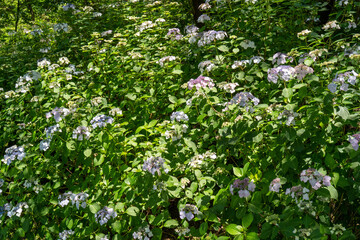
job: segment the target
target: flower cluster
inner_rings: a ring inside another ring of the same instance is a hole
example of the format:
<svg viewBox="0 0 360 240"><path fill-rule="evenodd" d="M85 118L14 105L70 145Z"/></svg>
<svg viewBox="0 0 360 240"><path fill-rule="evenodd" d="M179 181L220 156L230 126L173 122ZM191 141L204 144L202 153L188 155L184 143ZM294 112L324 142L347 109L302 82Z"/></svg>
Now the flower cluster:
<svg viewBox="0 0 360 240"><path fill-rule="evenodd" d="M311 168L302 171L300 176L300 180L306 183L307 182L309 182L311 184L312 188L316 190L320 188L323 184L325 186L329 186L332 184L330 183L331 177L322 174L315 169Z"/></svg>
<svg viewBox="0 0 360 240"><path fill-rule="evenodd" d="M75 5L73 4L66 4L63 6L62 7L64 11L68 11L70 9L74 9L75 11Z"/></svg>
<svg viewBox="0 0 360 240"><path fill-rule="evenodd" d="M144 162L142 170L150 172L154 176L157 171L158 175L161 175L161 169L165 169L163 170L167 173L168 171L169 170L164 167L165 160L163 158L159 157L150 157Z"/></svg>
<svg viewBox="0 0 360 240"><path fill-rule="evenodd" d="M81 193L75 194L70 191L68 192L63 194L58 197L59 203L60 206L63 207L69 204L71 200L72 205L75 205L78 210L80 207L85 208L86 206L86 201L89 195L86 193Z"/></svg>
<svg viewBox="0 0 360 240"><path fill-rule="evenodd" d="M203 163L203 161L208 159L215 160L217 158L216 154L210 151L208 151L203 154L199 154L195 156L190 160L189 165L194 168L196 168L200 167Z"/></svg>
<svg viewBox="0 0 360 240"><path fill-rule="evenodd" d="M88 127L82 126L77 127L73 132L73 135L71 136L75 139L79 139L77 140L82 141L85 135L86 140L87 138L88 140L90 136L90 132Z"/></svg>
<svg viewBox="0 0 360 240"><path fill-rule="evenodd" d="M288 65L282 65L275 68L270 68L268 71L268 77L267 77L269 82L272 82L276 84L279 77L285 81L288 81L294 77L296 72L294 68Z"/></svg>
<svg viewBox="0 0 360 240"><path fill-rule="evenodd" d="M270 184L269 189L269 191L275 192L279 192L280 188L282 187L280 182L280 178L275 178L275 180L274 178Z"/></svg>
<svg viewBox="0 0 360 240"><path fill-rule="evenodd" d="M195 217L195 215L199 214L198 208L195 205L187 204L186 203L185 207L180 210L180 218L182 219L186 218L189 222L190 221Z"/></svg>
<svg viewBox="0 0 360 240"><path fill-rule="evenodd" d="M74 234L75 232L72 230L65 230L59 233L59 240L66 240L69 236Z"/></svg>
<svg viewBox="0 0 360 240"><path fill-rule="evenodd" d="M47 151L50 146L50 144L52 140L54 133L58 132L62 132L62 131L59 124L58 124L45 128L46 139L42 140L40 143L40 150L43 151Z"/></svg>
<svg viewBox="0 0 360 240"><path fill-rule="evenodd" d="M232 195L234 194L234 190L238 190L238 194L240 198L245 198L251 195L249 191L254 192L256 186L252 181L250 182L249 178L245 178L242 180L238 179L237 178L231 186L230 184L230 191Z"/></svg>
<svg viewBox="0 0 360 240"><path fill-rule="evenodd" d="M24 152L24 147L17 147L17 145L13 145L13 146L6 149L5 152L4 159L2 159L2 163L3 162L8 165L10 165L15 159L22 160L26 155L25 150Z"/></svg>
<svg viewBox="0 0 360 240"><path fill-rule="evenodd" d="M122 115L123 114L121 109L119 108L114 108L109 111L109 115L116 116Z"/></svg>
<svg viewBox="0 0 360 240"><path fill-rule="evenodd" d="M359 147L360 139L360 134L355 134L351 136L349 136L349 141L355 151L358 151Z"/></svg>
<svg viewBox="0 0 360 240"><path fill-rule="evenodd" d="M312 68L307 66L303 64L301 64L297 65L294 69L295 69L295 73L297 77L297 79L301 81L307 74L311 74L315 71Z"/></svg>
<svg viewBox="0 0 360 240"><path fill-rule="evenodd" d="M349 83L354 86L356 83L356 79L358 75L354 70L343 73L337 74L336 75L332 82L328 85L328 89L333 93L335 93L337 90L337 83L341 83L340 90L345 91L347 91L349 86L348 82Z"/></svg>
<svg viewBox="0 0 360 240"><path fill-rule="evenodd" d="M110 218L114 218L117 217L117 213L111 208L109 208L105 206L104 208L100 210L95 214L95 218L96 222L100 223L100 225L102 225L108 222L109 219L110 221Z"/></svg>
<svg viewBox="0 0 360 240"><path fill-rule="evenodd" d="M176 57L174 56L166 56L157 61L158 64L162 67L163 67L165 62L175 61L176 59Z"/></svg>
<svg viewBox="0 0 360 240"><path fill-rule="evenodd" d="M108 30L101 33L102 38L103 37L111 34L114 32L112 30Z"/></svg>
<svg viewBox="0 0 360 240"><path fill-rule="evenodd" d="M166 139L172 138L172 141L176 141L182 138L182 133L186 133L188 128L189 127L185 124L175 124L171 126L171 130L166 130L164 134Z"/></svg>
<svg viewBox="0 0 360 240"><path fill-rule="evenodd" d="M70 110L66 108L60 107L62 108L57 107L56 106L53 110L47 113L46 112L46 117L47 119L53 116L56 122L59 122L60 121L66 116L70 113Z"/></svg>
<svg viewBox="0 0 360 240"><path fill-rule="evenodd" d="M260 100L252 95L250 92L239 92L241 93L237 93L230 101L230 102L225 103L226 107L226 108L223 109L223 111L227 111L228 110L228 106L231 105L236 104L242 107L246 107L246 110L252 110L252 107L249 105L250 101L252 102L254 106L258 105L260 102Z"/></svg>
<svg viewBox="0 0 360 240"><path fill-rule="evenodd" d="M190 90L195 86L198 91L200 88L204 88L206 87L211 88L215 87L215 84L214 84L212 79L201 75L195 79L189 79L191 80L187 83L188 87Z"/></svg>
<svg viewBox="0 0 360 240"><path fill-rule="evenodd" d="M41 78L41 74L39 72L35 71L30 71L30 72L25 74L25 75L18 78L15 85L16 91L17 92L19 92L24 93L29 91L29 88L33 80L37 80Z"/></svg>
<svg viewBox="0 0 360 240"><path fill-rule="evenodd" d="M210 9L211 7L212 6L208 3L203 3L201 4L200 4L198 8L200 8L198 9L204 11Z"/></svg>
<svg viewBox="0 0 360 240"><path fill-rule="evenodd" d="M298 115L297 113L291 110L286 110L286 109L281 113L279 114L278 119L278 120L283 118L285 117L287 118L286 123L287 126L294 125L295 125L295 117L299 116Z"/></svg>
<svg viewBox="0 0 360 240"><path fill-rule="evenodd" d="M170 30L169 28L167 35L165 36L169 37L172 40L179 40L183 38L183 35L180 33L180 29L176 28L171 28Z"/></svg>
<svg viewBox="0 0 360 240"><path fill-rule="evenodd" d="M56 32L65 31L63 32L67 32L71 29L70 28L67 23L57 23L59 24L54 24L53 27L54 31Z"/></svg>
<svg viewBox="0 0 360 240"><path fill-rule="evenodd" d="M210 21L210 17L206 14L202 14L197 20L197 22L201 23L205 23L206 21Z"/></svg>
<svg viewBox="0 0 360 240"><path fill-rule="evenodd" d="M298 185L291 188L286 189L285 195L286 193L286 195L290 194L291 197L297 201L298 197L302 197L305 200L309 200L309 194L308 196L309 191L310 190L306 188L301 186L302 185Z"/></svg>
<svg viewBox="0 0 360 240"><path fill-rule="evenodd" d="M292 62L291 61L293 60L292 57L290 57L286 54L279 52L275 54L274 53L272 62L273 64L277 63L277 65L285 64L288 61Z"/></svg>
<svg viewBox="0 0 360 240"><path fill-rule="evenodd" d="M219 88L225 90L226 92L233 93L235 92L235 88L240 85L237 83L221 83L217 86L219 86Z"/></svg>
<svg viewBox="0 0 360 240"><path fill-rule="evenodd" d="M137 232L134 232L133 235L133 239L145 240L149 240L153 235L149 227L150 226L145 226L147 227L140 227Z"/></svg>
<svg viewBox="0 0 360 240"><path fill-rule="evenodd" d="M189 119L187 115L186 113L185 115L185 113L181 111L176 111L178 112L173 112L170 117L171 121L175 121L174 120L179 122L182 121L188 121Z"/></svg>
<svg viewBox="0 0 360 240"><path fill-rule="evenodd" d="M198 45L200 47L201 47L217 40L223 40L227 35L227 33L223 31L222 31L208 30L210 31L203 32L198 34L197 37L199 38Z"/></svg>
<svg viewBox="0 0 360 240"><path fill-rule="evenodd" d="M306 29L302 31L298 33L297 32L297 36L298 38L306 36L312 32L313 31L311 31L307 29Z"/></svg>
<svg viewBox="0 0 360 240"><path fill-rule="evenodd" d="M15 215L18 217L21 217L21 215L24 210L29 208L28 204L25 202L21 202L19 203L13 207L11 203L8 203L4 204L3 208L4 212L7 212L7 216L10 218Z"/></svg>
<svg viewBox="0 0 360 240"><path fill-rule="evenodd" d="M33 190L37 193L38 193L43 190L43 187L39 184L39 180L32 181L28 180L25 180L24 184L22 185L26 188L31 188L33 185Z"/></svg>
<svg viewBox="0 0 360 240"><path fill-rule="evenodd" d="M240 61L235 61L233 65L231 66L233 70L234 69L239 68L239 67L244 68L251 63L250 62L249 60L242 60Z"/></svg>
<svg viewBox="0 0 360 240"><path fill-rule="evenodd" d="M141 32L147 29L152 28L156 26L156 24L151 21L146 21L142 23L138 28L140 32Z"/></svg>
<svg viewBox="0 0 360 240"><path fill-rule="evenodd" d="M336 20L328 22L321 28L325 30L334 29L340 29L340 27L337 22Z"/></svg>
<svg viewBox="0 0 360 240"><path fill-rule="evenodd" d="M112 124L114 120L114 119L105 115L97 115L97 116L93 118L90 122L90 123L94 129L98 127L104 127L108 124L106 123Z"/></svg>
<svg viewBox="0 0 360 240"><path fill-rule="evenodd" d="M49 61L45 58L44 58L42 59L41 59L37 61L37 65L39 68L43 68L48 66L52 63Z"/></svg>
<svg viewBox="0 0 360 240"><path fill-rule="evenodd" d="M209 72L214 68L217 66L209 60L205 60L207 61L200 62L198 65L198 67L202 74L205 71Z"/></svg>

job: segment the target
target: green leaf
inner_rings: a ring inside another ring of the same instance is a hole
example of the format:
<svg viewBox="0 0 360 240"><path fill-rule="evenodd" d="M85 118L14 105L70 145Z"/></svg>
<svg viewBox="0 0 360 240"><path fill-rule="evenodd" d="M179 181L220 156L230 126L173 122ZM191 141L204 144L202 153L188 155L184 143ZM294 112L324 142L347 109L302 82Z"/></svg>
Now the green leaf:
<svg viewBox="0 0 360 240"><path fill-rule="evenodd" d="M120 221L117 221L112 224L112 227L117 233L121 233L121 226L122 228L121 223Z"/></svg>
<svg viewBox="0 0 360 240"><path fill-rule="evenodd" d="M243 175L243 174L242 171L243 173L242 169L241 169L237 167L233 167L233 171L234 175L238 177L242 177Z"/></svg>
<svg viewBox="0 0 360 240"><path fill-rule="evenodd" d="M87 149L84 151L84 155L87 157L90 157L92 153L92 150L91 149Z"/></svg>
<svg viewBox="0 0 360 240"><path fill-rule="evenodd" d="M246 228L248 228L251 224L253 220L254 219L253 214L249 213L250 214L246 214L242 219L242 226Z"/></svg>
<svg viewBox="0 0 360 240"><path fill-rule="evenodd" d="M100 209L101 208L99 204L95 203L92 204L91 205L90 203L89 208L92 214L93 213L94 214L98 212Z"/></svg>
<svg viewBox="0 0 360 240"><path fill-rule="evenodd" d="M291 98L293 95L293 89L291 88L284 88L282 92L282 96L284 96L286 98Z"/></svg>
<svg viewBox="0 0 360 240"><path fill-rule="evenodd" d="M16 231L17 234L21 237L25 237L25 232L22 228L18 228Z"/></svg>
<svg viewBox="0 0 360 240"><path fill-rule="evenodd" d="M70 140L72 141L66 142L66 147L71 151L75 150L76 149L76 145L75 141L74 141Z"/></svg>
<svg viewBox="0 0 360 240"><path fill-rule="evenodd" d="M97 166L101 165L104 161L105 157L102 153L101 155L98 155L94 160L94 165Z"/></svg>
<svg viewBox="0 0 360 240"><path fill-rule="evenodd" d="M314 61L311 59L306 59L304 62L305 65L310 66L311 66Z"/></svg>
<svg viewBox="0 0 360 240"><path fill-rule="evenodd" d="M347 120L349 118L350 114L347 108L345 107L339 106L339 111L336 112L336 116L337 115L344 119L345 120Z"/></svg>
<svg viewBox="0 0 360 240"><path fill-rule="evenodd" d="M185 144L189 147L195 152L196 152L196 148L197 150L196 145L196 144L190 140L186 138L184 138L184 140Z"/></svg>
<svg viewBox="0 0 360 240"><path fill-rule="evenodd" d="M138 97L134 94L130 93L129 93L124 96L131 100L134 100Z"/></svg>
<svg viewBox="0 0 360 240"><path fill-rule="evenodd" d="M200 226L199 231L201 235L202 235L206 234L208 229L208 225L207 222L203 222Z"/></svg>
<svg viewBox="0 0 360 240"><path fill-rule="evenodd" d="M262 141L263 137L263 133L260 133L254 137L253 138L253 142L258 143L261 141Z"/></svg>
<svg viewBox="0 0 360 240"><path fill-rule="evenodd" d="M239 52L239 48L235 48L231 51L233 51L234 54L235 52L235 54Z"/></svg>
<svg viewBox="0 0 360 240"><path fill-rule="evenodd" d="M179 75L183 73L183 71L178 69L176 69L171 72L174 74L178 74Z"/></svg>
<svg viewBox="0 0 360 240"><path fill-rule="evenodd" d="M229 50L230 49L226 46L224 45L220 45L222 46L218 47L219 50L223 52L228 52Z"/></svg>
<svg viewBox="0 0 360 240"><path fill-rule="evenodd" d="M169 220L168 220L164 223L164 227L169 228L177 227L179 224L177 220L173 219Z"/></svg>
<svg viewBox="0 0 360 240"><path fill-rule="evenodd" d="M336 199L337 201L338 197L338 193L336 189L331 185L327 187L328 191L330 192L330 196L332 199Z"/></svg>
<svg viewBox="0 0 360 240"><path fill-rule="evenodd" d="M248 233L247 232L246 239L247 240L259 240L260 239L257 234L258 233L252 232Z"/></svg>
<svg viewBox="0 0 360 240"><path fill-rule="evenodd" d="M74 224L74 223L73 219L66 219L66 225L69 229L73 229L72 228Z"/></svg>
<svg viewBox="0 0 360 240"><path fill-rule="evenodd" d="M242 226L234 224L230 224L225 228L226 232L227 232L232 235L237 235L241 234L243 230Z"/></svg>
<svg viewBox="0 0 360 240"><path fill-rule="evenodd" d="M126 211L127 214L131 216L135 216L140 212L138 208L136 207L129 207Z"/></svg>

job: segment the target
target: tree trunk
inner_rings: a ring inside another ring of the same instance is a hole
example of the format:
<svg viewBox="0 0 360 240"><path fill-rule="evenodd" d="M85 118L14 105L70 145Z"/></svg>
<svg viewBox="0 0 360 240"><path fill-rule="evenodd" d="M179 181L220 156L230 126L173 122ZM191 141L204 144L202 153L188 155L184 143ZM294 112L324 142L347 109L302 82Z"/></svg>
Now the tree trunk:
<svg viewBox="0 0 360 240"><path fill-rule="evenodd" d="M195 24L199 27L201 27L203 24L197 22L197 18L198 19L201 14L202 16L201 10L200 12L199 7L203 2L204 4L204 0L191 0L193 11L193 18L195 22Z"/></svg>
<svg viewBox="0 0 360 240"><path fill-rule="evenodd" d="M31 20L34 21L35 21L35 14L32 8L31 4L31 0L26 0L26 5L31 15Z"/></svg>
<svg viewBox="0 0 360 240"><path fill-rule="evenodd" d="M18 24L20 16L20 0L18 0L17 5L16 21L15 24L15 30L17 33Z"/></svg>
<svg viewBox="0 0 360 240"><path fill-rule="evenodd" d="M326 10L324 11L319 12L319 18L320 22L323 26L325 24L329 21L329 17L332 12L333 9L335 4L335 0L327 0L328 4L325 6Z"/></svg>

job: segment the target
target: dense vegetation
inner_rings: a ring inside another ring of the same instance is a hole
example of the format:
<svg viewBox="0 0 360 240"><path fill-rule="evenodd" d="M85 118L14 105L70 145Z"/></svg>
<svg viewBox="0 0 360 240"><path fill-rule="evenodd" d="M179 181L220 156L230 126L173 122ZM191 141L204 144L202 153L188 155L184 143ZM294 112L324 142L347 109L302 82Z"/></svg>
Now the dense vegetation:
<svg viewBox="0 0 360 240"><path fill-rule="evenodd" d="M360 70L359 17L360 3L354 0L324 1L296 0L213 0L199 5L200 17L191 2L178 0L80 1L65 4L54 1L4 1L0 17L0 142L2 158L0 169L0 239L262 239L360 239L360 200L360 95L358 74Z"/></svg>

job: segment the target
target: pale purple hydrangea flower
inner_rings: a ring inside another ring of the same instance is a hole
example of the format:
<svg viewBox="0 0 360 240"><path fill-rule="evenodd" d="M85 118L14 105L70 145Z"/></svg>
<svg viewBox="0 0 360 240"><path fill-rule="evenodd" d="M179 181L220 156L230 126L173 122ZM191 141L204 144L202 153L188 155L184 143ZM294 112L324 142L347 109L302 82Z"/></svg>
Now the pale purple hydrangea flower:
<svg viewBox="0 0 360 240"><path fill-rule="evenodd" d="M349 136L349 141L355 151L358 151L359 147L360 138L360 134L355 134L351 136Z"/></svg>
<svg viewBox="0 0 360 240"><path fill-rule="evenodd" d="M221 83L218 85L220 89L224 89L226 92L233 93L235 92L235 88L240 85L237 83Z"/></svg>
<svg viewBox="0 0 360 240"><path fill-rule="evenodd" d="M323 184L325 186L329 186L332 184L330 183L331 177L322 174L315 169L314 168L310 168L306 170L301 171L300 180L306 183L307 182L309 182L311 184L312 188L316 190L320 188Z"/></svg>
<svg viewBox="0 0 360 240"><path fill-rule="evenodd" d="M75 5L73 4L66 4L63 6L62 7L64 11L68 11L70 9L74 9L75 11Z"/></svg>
<svg viewBox="0 0 360 240"><path fill-rule="evenodd" d="M205 87L209 88L213 88L216 86L211 78L200 75L198 78L194 79L190 79L190 81L186 84L188 85L188 89L190 89L191 90L195 86L198 91L201 88L205 88Z"/></svg>
<svg viewBox="0 0 360 240"><path fill-rule="evenodd" d="M109 218L113 218L117 217L117 213L112 208L108 208L106 205L104 208L100 210L95 214L95 218L96 222L100 223L100 225L104 225L106 223L111 219Z"/></svg>
<svg viewBox="0 0 360 240"><path fill-rule="evenodd" d="M52 139L50 138L46 139L45 139L40 142L40 151L47 151L49 149L50 145Z"/></svg>
<svg viewBox="0 0 360 240"><path fill-rule="evenodd" d="M50 117L54 116L55 121L58 122L62 120L62 119L70 113L70 110L66 108L60 107L62 108L57 107L56 106L53 110L47 113L46 114L46 118L50 118Z"/></svg>
<svg viewBox="0 0 360 240"><path fill-rule="evenodd" d="M72 205L75 205L78 210L80 207L84 208L87 206L86 201L89 195L86 193L81 193L75 194L70 191L61 195L59 195L58 200L60 206L63 207L69 204L71 200Z"/></svg>
<svg viewBox="0 0 360 240"><path fill-rule="evenodd" d="M173 112L171 116L170 117L171 121L174 121L175 120L179 122L182 121L188 121L189 119L187 115L186 113L185 115L185 113L181 111L176 111L178 112Z"/></svg>
<svg viewBox="0 0 360 240"><path fill-rule="evenodd" d="M298 79L299 80L301 81L307 74L311 74L315 71L312 68L307 66L303 64L300 64L295 67L295 73Z"/></svg>
<svg viewBox="0 0 360 240"><path fill-rule="evenodd" d="M332 82L328 85L328 89L333 93L335 93L337 90L337 85L341 83L340 90L345 91L347 91L350 83L353 87L356 83L356 79L358 75L354 70L343 73L337 74L336 75Z"/></svg>
<svg viewBox="0 0 360 240"><path fill-rule="evenodd" d="M73 135L72 136L73 138L78 140L81 141L84 139L84 135L86 139L89 139L90 135L90 132L88 127L82 126L80 126L78 127L73 131Z"/></svg>
<svg viewBox="0 0 360 240"><path fill-rule="evenodd" d="M275 192L279 192L279 191L282 186L280 182L280 178L276 178L270 183L269 190L270 191Z"/></svg>
<svg viewBox="0 0 360 240"><path fill-rule="evenodd" d="M205 71L209 72L214 68L217 66L209 60L207 60L202 62L201 61L198 65L198 68L201 72L202 73Z"/></svg>
<svg viewBox="0 0 360 240"><path fill-rule="evenodd" d="M4 159L2 159L2 163L3 162L8 165L9 165L13 162L12 161L16 160L16 159L21 161L26 155L25 150L24 152L24 147L18 147L17 145L13 145L13 146L6 149L5 152Z"/></svg>
<svg viewBox="0 0 360 240"><path fill-rule="evenodd" d="M250 59L250 64L255 63L253 64L258 64L262 61L264 61L264 58L260 56L255 56Z"/></svg>
<svg viewBox="0 0 360 240"><path fill-rule="evenodd" d="M105 115L101 114L102 115L98 115L91 120L90 123L94 129L98 127L104 127L108 124L112 124L114 121L114 119Z"/></svg>
<svg viewBox="0 0 360 240"><path fill-rule="evenodd" d="M210 21L210 17L206 14L202 14L197 20L197 22L201 23L205 23L206 21Z"/></svg>
<svg viewBox="0 0 360 240"><path fill-rule="evenodd" d="M12 206L11 202L10 204L8 203L4 205L4 210L7 211L7 216L10 218L14 216L21 217L21 215L24 210L29 208L28 204L25 202L21 202L16 205L17 206Z"/></svg>
<svg viewBox="0 0 360 240"><path fill-rule="evenodd" d="M180 218L182 219L186 218L189 222L190 221L195 217L195 215L199 214L198 208L194 205L188 204L186 204L186 206L180 210Z"/></svg>
<svg viewBox="0 0 360 240"><path fill-rule="evenodd" d="M275 68L272 68L268 69L268 81L270 82L277 83L277 81L279 77L285 81L288 81L294 77L296 72L294 68L290 66L286 65L282 65Z"/></svg>
<svg viewBox="0 0 360 240"><path fill-rule="evenodd" d="M306 188L301 186L302 185L298 185L291 188L286 189L285 195L286 193L286 195L290 194L291 197L297 201L298 198L301 197L305 200L309 200L309 194L308 196L309 191L310 190Z"/></svg>
<svg viewBox="0 0 360 240"><path fill-rule="evenodd" d="M260 100L252 95L251 93L247 92L239 92L241 93L237 93L230 101L230 102L225 103L226 107L223 111L227 111L228 109L228 105L238 104L240 107L246 107L246 109L247 111L252 110L252 106L250 105L250 101L252 102L254 106L257 106L260 102Z"/></svg>
<svg viewBox="0 0 360 240"><path fill-rule="evenodd" d="M76 232L72 231L74 230L65 230L59 233L59 237L58 240L65 240Z"/></svg>
<svg viewBox="0 0 360 240"><path fill-rule="evenodd" d="M280 113L277 119L287 118L286 123L287 126L294 125L295 125L295 117L299 116L298 115L297 113L291 110L290 111L285 109L282 113Z"/></svg>
<svg viewBox="0 0 360 240"><path fill-rule="evenodd" d="M150 240L153 235L153 234L150 229L149 226L145 226L147 227L141 227L137 230L139 231L133 233L133 239L146 240Z"/></svg>
<svg viewBox="0 0 360 240"><path fill-rule="evenodd" d="M242 60L240 61L235 61L233 65L231 66L233 70L234 69L240 68L238 67L244 68L248 65L250 65L250 60Z"/></svg>
<svg viewBox="0 0 360 240"><path fill-rule="evenodd" d="M272 62L273 64L277 63L277 65L285 64L289 59L291 63L293 59L286 54L284 53L279 52L275 54L274 53Z"/></svg>
<svg viewBox="0 0 360 240"><path fill-rule="evenodd" d="M172 40L178 40L182 39L183 35L180 33L180 29L176 28L172 28L171 30L170 28L167 34L167 38L168 37Z"/></svg>
<svg viewBox="0 0 360 240"><path fill-rule="evenodd" d="M234 190L237 190L240 198L245 198L251 195L249 191L254 192L256 186L252 181L250 182L249 178L245 178L242 180L238 179L237 178L231 186L230 184L230 191L233 196L234 194Z"/></svg>
<svg viewBox="0 0 360 240"><path fill-rule="evenodd" d="M227 33L223 31L222 31L208 30L210 31L202 32L196 35L197 38L200 38L198 42L198 46L201 47L205 45L209 44L217 40L223 40L226 36L227 38Z"/></svg>
<svg viewBox="0 0 360 240"><path fill-rule="evenodd" d="M161 175L161 169L164 169L165 173L169 172L167 171L169 170L164 167L165 160L163 158L159 157L150 157L144 162L142 170L150 172L153 175L155 175L155 173L158 173L158 175Z"/></svg>

